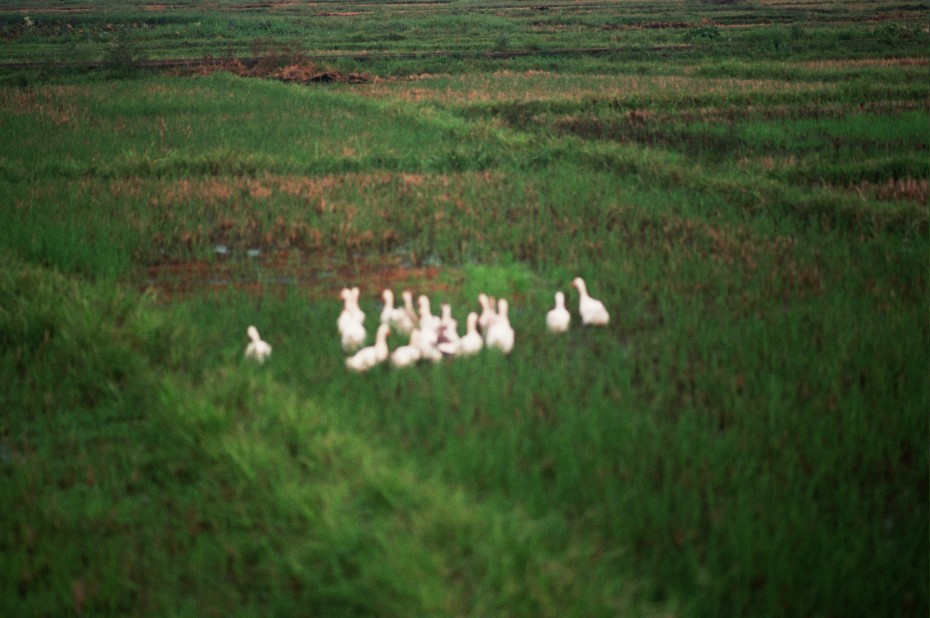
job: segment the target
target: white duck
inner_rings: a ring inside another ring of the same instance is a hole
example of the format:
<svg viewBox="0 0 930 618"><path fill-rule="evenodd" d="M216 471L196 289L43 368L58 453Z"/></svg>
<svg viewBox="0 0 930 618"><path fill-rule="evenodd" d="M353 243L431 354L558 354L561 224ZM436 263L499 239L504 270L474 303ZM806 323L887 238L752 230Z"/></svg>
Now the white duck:
<svg viewBox="0 0 930 618"><path fill-rule="evenodd" d="M467 317L466 326L466 334L459 339L458 355L470 355L478 353L483 347L483 339L477 330L478 316L477 312L470 312Z"/></svg>
<svg viewBox="0 0 930 618"><path fill-rule="evenodd" d="M380 317L381 323L386 323L390 325L392 329L401 334L408 334L413 330L414 326L413 320L404 307L394 307L394 295L391 289L384 289L382 294L385 304Z"/></svg>
<svg viewBox="0 0 930 618"><path fill-rule="evenodd" d="M345 352L353 352L359 349L366 341L367 335L363 324L359 322L348 321L345 327L341 332L341 343L342 347Z"/></svg>
<svg viewBox="0 0 930 618"><path fill-rule="evenodd" d="M383 324L379 326L376 335L376 340L374 345L361 349L352 356L347 358L345 362L347 369L357 372L363 372L368 370L380 363L384 362L389 356L389 351L386 340L390 332L390 326Z"/></svg>
<svg viewBox="0 0 930 618"><path fill-rule="evenodd" d="M565 307L565 297L563 292L559 291L555 293L555 307L547 313L546 320L546 324L549 331L555 333L566 332L569 328L571 317L570 313Z"/></svg>
<svg viewBox="0 0 930 618"><path fill-rule="evenodd" d="M251 325L247 329L247 334L251 342L247 346L244 353L245 357L257 360L260 364L264 362L265 358L271 355L272 349L271 345L262 340L256 327Z"/></svg>
<svg viewBox="0 0 930 618"><path fill-rule="evenodd" d="M486 333L491 324L494 320L496 316L493 299L489 298L486 294L482 293L478 296L479 305L481 305L482 311L479 317L478 322L482 332Z"/></svg>
<svg viewBox="0 0 930 618"><path fill-rule="evenodd" d="M406 367L415 364L423 356L419 344L419 339L420 333L418 329L413 329L410 334L410 340L408 345L398 347L390 354L390 361L392 366L398 368Z"/></svg>
<svg viewBox="0 0 930 618"><path fill-rule="evenodd" d="M438 341L439 330L441 323L440 318L432 314L428 297L421 295L418 299L419 316L418 327L421 332L421 337L428 341L431 345L435 345Z"/></svg>
<svg viewBox="0 0 930 618"><path fill-rule="evenodd" d="M508 312L508 302L504 299L498 299L497 316L491 323L487 330L485 337L485 344L490 348L496 348L500 350L505 354L509 354L513 347L515 338L515 333L509 321Z"/></svg>
<svg viewBox="0 0 930 618"><path fill-rule="evenodd" d="M442 360L444 356L438 347L437 335L437 331L427 331L420 328L416 328L417 338L411 340L411 345L416 345L420 351L420 358L434 362L438 362Z"/></svg>
<svg viewBox="0 0 930 618"><path fill-rule="evenodd" d="M341 334L346 327L353 323L364 323L365 315L360 308L358 303L359 295L359 288L354 288L343 288L340 292L340 297L344 303L343 309L337 320L337 326Z"/></svg>
<svg viewBox="0 0 930 618"><path fill-rule="evenodd" d="M386 288L382 292L382 298L384 302L384 307L381 312L380 317L380 322L389 324L393 315L394 309L394 295L392 290Z"/></svg>
<svg viewBox="0 0 930 618"><path fill-rule="evenodd" d="M413 304L413 296L412 292L408 290L404 290L402 293L402 297L404 305L404 309L411 323L416 326L418 322L418 316Z"/></svg>
<svg viewBox="0 0 930 618"><path fill-rule="evenodd" d="M342 349L347 352L353 352L363 345L367 336L364 326L364 319L365 315L358 306L358 300L359 288L343 288L339 294L344 303L344 307L337 320L337 326L340 333Z"/></svg>
<svg viewBox="0 0 930 618"><path fill-rule="evenodd" d="M580 296L579 301L579 311L583 325L607 325L609 322L609 314L602 302L589 296L584 279L577 277L573 280L572 285L577 288Z"/></svg>
<svg viewBox="0 0 930 618"><path fill-rule="evenodd" d="M437 346L443 353L452 355L456 354L460 337L457 331L457 321L451 316L451 306L447 303L443 303L441 309L440 326L438 332Z"/></svg>

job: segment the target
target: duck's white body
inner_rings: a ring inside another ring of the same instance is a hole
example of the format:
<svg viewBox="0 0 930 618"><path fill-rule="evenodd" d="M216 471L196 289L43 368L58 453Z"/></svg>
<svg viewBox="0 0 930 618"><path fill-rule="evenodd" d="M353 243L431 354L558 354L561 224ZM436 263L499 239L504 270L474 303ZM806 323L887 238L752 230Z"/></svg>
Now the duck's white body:
<svg viewBox="0 0 930 618"><path fill-rule="evenodd" d="M415 364L423 356L419 344L419 330L413 329L410 334L410 341L407 345L399 347L392 352L390 356L391 365L398 368L406 367Z"/></svg>
<svg viewBox="0 0 930 618"><path fill-rule="evenodd" d="M359 288L343 288L340 293L340 297L344 303L343 309L337 320L337 326L340 333L351 326L355 323L364 324L365 314L360 308L358 303L360 292Z"/></svg>
<svg viewBox="0 0 930 618"><path fill-rule="evenodd" d="M443 354L438 347L437 331L427 331L420 328L414 330L417 334L416 338L411 337L411 345L417 346L420 351L420 358L434 362L440 362L443 358Z"/></svg>
<svg viewBox="0 0 930 618"><path fill-rule="evenodd" d="M441 305L440 330L444 333L448 331L450 338L458 339L457 329L458 325L457 321L452 316L450 303L444 303Z"/></svg>
<svg viewBox="0 0 930 618"><path fill-rule="evenodd" d="M244 353L245 357L257 360L261 364L271 354L272 350L271 345L261 339L258 331L256 327L250 325L247 329L247 334L251 342L247 346Z"/></svg>
<svg viewBox="0 0 930 618"><path fill-rule="evenodd" d="M386 340L390 332L390 327L382 323L377 330L375 344L360 350L352 356L346 359L346 366L349 370L359 372L364 372L385 361L389 355L389 351Z"/></svg>
<svg viewBox="0 0 930 618"><path fill-rule="evenodd" d="M437 347L443 354L450 355L454 355L458 354L458 350L460 338L457 331L457 321L451 316L451 306L447 303L442 304L442 311L440 321L440 326L438 332Z"/></svg>
<svg viewBox="0 0 930 618"><path fill-rule="evenodd" d="M578 277L573 280L572 285L578 289L579 295L579 312L583 325L607 325L610 319L609 314L604 305L601 301L590 297L587 291L585 282L582 278Z"/></svg>
<svg viewBox="0 0 930 618"><path fill-rule="evenodd" d="M550 332L557 333L567 332L570 324L571 316L565 305L565 297L563 292L559 291L555 295L555 307L547 313L546 320L547 328Z"/></svg>
<svg viewBox="0 0 930 618"><path fill-rule="evenodd" d="M339 294L344 303L343 308L337 320L337 326L340 334L342 349L347 352L352 352L364 345L367 336L364 326L365 315L358 306L359 288L343 288Z"/></svg>
<svg viewBox="0 0 930 618"><path fill-rule="evenodd" d="M381 312L380 317L380 322L383 324L389 324L392 318L395 309L394 304L394 295L392 290L388 289L384 289L382 293L382 297L384 301L384 307Z"/></svg>
<svg viewBox="0 0 930 618"><path fill-rule="evenodd" d="M500 350L505 354L509 354L514 345L515 337L514 331L509 321L508 312L508 302L504 299L498 299L497 317L492 321L487 330L485 337L485 344L490 348L495 348Z"/></svg>
<svg viewBox="0 0 930 618"><path fill-rule="evenodd" d="M405 307L394 307L394 293L389 289L385 289L382 294L385 304L380 317L381 323L388 323L394 331L403 334L409 334L413 329L415 325L413 320L407 311Z"/></svg>
<svg viewBox="0 0 930 618"><path fill-rule="evenodd" d="M478 322L482 332L486 333L491 324L496 317L496 313L493 300L489 298L486 294L482 293L478 296L479 305L481 305L482 311L479 317Z"/></svg>
<svg viewBox="0 0 930 618"><path fill-rule="evenodd" d="M402 293L402 297L404 305L403 308L411 324L416 327L418 323L418 316L413 304L413 294L408 290L404 290Z"/></svg>
<svg viewBox="0 0 930 618"><path fill-rule="evenodd" d="M478 353L483 347L484 342L477 330L478 316L477 312L470 312L467 318L466 325L466 334L460 338L458 348L458 355L470 355Z"/></svg>
<svg viewBox="0 0 930 618"><path fill-rule="evenodd" d="M367 336L364 326L361 322L348 321L345 327L341 332L341 344L344 351L349 352L353 352L359 349L365 343Z"/></svg>
<svg viewBox="0 0 930 618"><path fill-rule="evenodd" d="M434 345L438 342L441 322L440 318L432 314L428 297L421 295L418 299L419 316L418 327L421 333L422 338Z"/></svg>
<svg viewBox="0 0 930 618"><path fill-rule="evenodd" d="M398 308L395 311L391 321L392 328L401 334L407 334L411 333L415 326L415 322L410 317L404 308Z"/></svg>

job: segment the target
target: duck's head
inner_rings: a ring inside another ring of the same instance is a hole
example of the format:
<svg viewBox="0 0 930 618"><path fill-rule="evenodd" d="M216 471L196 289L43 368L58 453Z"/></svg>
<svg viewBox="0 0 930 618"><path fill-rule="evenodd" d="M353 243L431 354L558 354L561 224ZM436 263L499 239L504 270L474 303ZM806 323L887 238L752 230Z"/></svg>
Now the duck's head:
<svg viewBox="0 0 930 618"><path fill-rule="evenodd" d="M502 298L497 301L497 311L500 316L506 317L509 308L508 301Z"/></svg>

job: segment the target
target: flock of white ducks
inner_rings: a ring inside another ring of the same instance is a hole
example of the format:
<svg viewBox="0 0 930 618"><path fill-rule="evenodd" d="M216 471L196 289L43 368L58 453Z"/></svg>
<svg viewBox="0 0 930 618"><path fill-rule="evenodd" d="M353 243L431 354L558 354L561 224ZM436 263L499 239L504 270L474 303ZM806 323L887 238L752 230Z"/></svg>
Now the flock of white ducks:
<svg viewBox="0 0 930 618"><path fill-rule="evenodd" d="M408 367L421 361L438 362L446 358L475 355L486 347L509 354L514 347L515 335L508 316L509 305L506 299L494 299L483 293L477 297L482 313L472 311L467 315L465 335L460 336L449 303L442 303L440 316L433 315L429 298L424 295L418 296L415 311L412 292L405 290L402 294L403 305L395 308L393 291L387 288L381 293L384 302L373 346L362 347L366 341L365 314L359 306L360 290L355 287L342 289L339 296L344 305L336 322L343 350L351 355L344 360L348 371L364 372L388 360L393 367ZM606 326L609 322L609 314L602 302L589 296L583 279L577 277L571 283L579 292L579 315L584 326ZM565 305L565 294L559 290L555 295L555 307L546 313L546 327L552 333L562 333L568 331L572 317ZM249 326L247 331L250 341L244 355L261 363L271 353L271 346L262 340L255 326ZM386 342L392 332L409 338L408 343L391 351Z"/></svg>

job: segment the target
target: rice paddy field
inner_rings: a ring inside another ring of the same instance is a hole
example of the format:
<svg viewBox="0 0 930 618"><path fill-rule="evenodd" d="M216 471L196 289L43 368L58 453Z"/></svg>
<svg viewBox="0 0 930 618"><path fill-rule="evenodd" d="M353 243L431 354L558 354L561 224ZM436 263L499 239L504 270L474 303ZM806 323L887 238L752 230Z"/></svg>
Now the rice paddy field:
<svg viewBox="0 0 930 618"><path fill-rule="evenodd" d="M512 0L256 2L32 0L0 9L0 616L926 616L928 612L930 329L928 322L930 64L927 2L829 2L822 0ZM336 328L341 287L358 286L371 342L386 287L449 302L461 326L481 292L508 299L516 347L432 364L349 373ZM581 327L572 280L580 275L612 314L607 327ZM549 334L544 317L561 289L574 316L568 333ZM261 366L242 357L251 323L274 348Z"/></svg>

